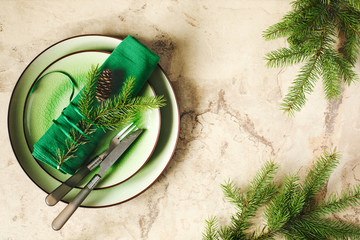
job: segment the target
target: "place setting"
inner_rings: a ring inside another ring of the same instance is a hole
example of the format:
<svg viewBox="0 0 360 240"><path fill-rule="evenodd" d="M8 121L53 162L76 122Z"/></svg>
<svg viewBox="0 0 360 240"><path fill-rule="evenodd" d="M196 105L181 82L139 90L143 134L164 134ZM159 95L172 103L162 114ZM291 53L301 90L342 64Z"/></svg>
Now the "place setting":
<svg viewBox="0 0 360 240"><path fill-rule="evenodd" d="M159 57L131 35L123 39L101 35L82 35L69 38L56 43L43 51L31 62L20 76L11 96L8 117L8 127L11 144L16 157L23 170L32 181L47 194L43 196L47 205L52 206L60 201L68 203L52 224L53 230L59 230L76 210L77 206L92 208L109 207L126 202L146 191L162 174L174 154L179 134L179 111L175 95L170 82L163 70L158 64Z"/></svg>

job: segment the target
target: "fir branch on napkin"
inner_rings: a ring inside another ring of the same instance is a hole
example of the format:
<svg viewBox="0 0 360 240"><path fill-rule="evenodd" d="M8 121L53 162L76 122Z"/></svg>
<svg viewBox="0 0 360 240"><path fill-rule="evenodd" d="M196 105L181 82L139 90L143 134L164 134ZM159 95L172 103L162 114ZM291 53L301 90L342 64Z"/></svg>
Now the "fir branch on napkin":
<svg viewBox="0 0 360 240"><path fill-rule="evenodd" d="M87 81L84 87L78 103L78 109L90 122L83 119L76 125L86 136L76 130L72 129L69 133L73 140L66 139L65 142L66 146L66 150L58 149L54 160L58 163L58 169L65 162L75 157L78 146L88 143L91 136L96 130L96 128L100 128L105 131L118 129L125 126L130 123L136 121L140 113L146 110L162 107L165 105L165 99L161 96L152 96L148 97L144 96L132 97L134 88L135 81L135 77L129 77L125 81L121 91L112 97L95 104L96 87L100 73L99 66L93 66L89 72L87 77Z"/></svg>

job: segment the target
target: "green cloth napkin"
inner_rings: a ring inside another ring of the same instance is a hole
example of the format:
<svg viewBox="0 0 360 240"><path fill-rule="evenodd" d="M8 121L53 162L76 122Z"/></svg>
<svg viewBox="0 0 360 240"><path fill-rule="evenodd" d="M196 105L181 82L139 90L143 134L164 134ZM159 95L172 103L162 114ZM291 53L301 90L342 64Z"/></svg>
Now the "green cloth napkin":
<svg viewBox="0 0 360 240"><path fill-rule="evenodd" d="M158 56L132 36L129 36L120 43L102 65L99 69L111 69L113 76L113 91L119 92L124 81L129 77L135 77L134 94L137 95L155 68L160 58ZM56 124L52 124L45 134L35 143L32 155L38 160L43 162L57 169L58 163L55 159L59 148L65 151L66 147L65 139L68 138ZM98 128L92 136L91 141L85 144L78 146L75 157L61 164L58 170L64 173L73 174L88 160L87 158L91 155L97 144L105 134L104 130ZM63 113L56 121L67 133L73 128L63 117L64 114L73 124L77 123L83 118L70 105L64 109ZM79 99L81 92L71 101L76 105Z"/></svg>

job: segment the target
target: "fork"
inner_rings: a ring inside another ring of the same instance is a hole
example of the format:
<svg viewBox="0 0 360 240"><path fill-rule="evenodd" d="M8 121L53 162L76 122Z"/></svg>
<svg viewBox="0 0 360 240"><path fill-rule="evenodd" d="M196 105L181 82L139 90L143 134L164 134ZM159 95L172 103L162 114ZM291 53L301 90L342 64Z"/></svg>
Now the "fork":
<svg viewBox="0 0 360 240"><path fill-rule="evenodd" d="M120 143L122 139L132 132L136 127L135 123L131 123L121 130L119 132L115 137L113 137L109 144L109 147L102 153L92 160L89 164L84 166L77 171L74 175L69 178L55 189L55 190L48 194L45 200L46 204L50 206L54 206L69 192L77 185L81 182L81 180L100 164L116 145Z"/></svg>

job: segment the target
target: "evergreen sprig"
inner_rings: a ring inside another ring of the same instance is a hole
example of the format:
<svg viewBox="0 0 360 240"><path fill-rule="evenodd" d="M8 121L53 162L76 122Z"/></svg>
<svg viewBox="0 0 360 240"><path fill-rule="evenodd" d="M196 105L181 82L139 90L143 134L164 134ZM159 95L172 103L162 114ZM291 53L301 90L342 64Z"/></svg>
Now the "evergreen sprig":
<svg viewBox="0 0 360 240"><path fill-rule="evenodd" d="M271 161L269 161L260 169L251 183L247 186L247 191L243 193L232 181L229 181L222 186L225 196L231 203L235 205L237 212L231 219L232 224L229 226L222 227L217 234L225 239L246 239L246 231L252 224L249 220L254 217L258 209L266 203L277 190L276 186L272 182L275 173L278 167L278 165ZM215 219L211 219L208 223L208 229L215 229L210 224L215 222ZM204 238L208 240L213 238Z"/></svg>
<svg viewBox="0 0 360 240"><path fill-rule="evenodd" d="M288 47L272 51L266 55L267 65L270 67L283 67L303 63L299 73L296 77L289 89L280 108L292 116L296 111L300 111L305 104L307 96L311 94L318 79L322 78L323 86L326 99L337 99L341 95L342 81L349 84L359 78L353 69L358 58L360 47L360 4L358 0L296 0L292 2L292 9L283 17L281 21L271 26L265 31L263 35L266 40L272 40L280 38L287 38ZM338 42L340 42L340 47L336 47Z"/></svg>
<svg viewBox="0 0 360 240"><path fill-rule="evenodd" d="M360 206L360 185L357 185L339 194L332 194L326 199L320 194L326 186L331 173L339 163L340 155L334 151L330 152L325 152L313 165L302 182L298 175L289 175L285 177L281 184L274 184L273 179L276 172L278 165L271 161L267 162L258 172L255 178L243 192L237 185L230 181L222 185L225 197L236 207L236 213L232 216L230 225L218 227L217 217L212 217L205 221L205 230L202 237L205 240L273 239L276 237L283 237L287 239L360 239L360 226L355 224L332 218L330 218L331 214L338 213L350 207L355 207ZM262 209L264 225L255 226L257 230L251 232L250 229L255 223L250 220Z"/></svg>
<svg viewBox="0 0 360 240"><path fill-rule="evenodd" d="M84 115L88 120L81 119L76 125L85 135L74 129L69 132L72 140L65 140L66 150L62 150L58 149L57 154L55 159L58 163L58 168L65 162L75 157L78 147L89 142L94 132L100 128L105 131L118 129L125 126L130 123L135 121L140 115L140 113L148 109L152 109L165 106L165 99L161 96L148 97L142 96L134 97L133 92L135 81L135 77L130 77L126 79L119 93L99 103L95 101L97 81L101 73L98 66L92 66L88 73L86 80L86 83L81 92L77 107L82 115Z"/></svg>
<svg viewBox="0 0 360 240"><path fill-rule="evenodd" d="M98 104L94 109L91 118L96 124L97 126L105 129L112 130L116 129L126 124L135 120L139 113L145 110L164 106L164 100L163 96L149 97L144 96L138 97L133 97L132 94L135 81L135 78L129 77L125 82L120 93L112 98L106 100Z"/></svg>
<svg viewBox="0 0 360 240"><path fill-rule="evenodd" d="M57 169L58 168L59 169L61 165L62 164L67 161L73 159L76 155L76 150L77 152L79 146L83 145L89 142L89 138L86 137L76 130L72 128L69 132L69 134L72 140L68 139L65 139L65 142L66 150L57 149L56 159L55 159L58 163ZM91 125L93 124L89 124L86 120L82 119L76 124L79 129L82 129L85 134L90 137L97 130Z"/></svg>
<svg viewBox="0 0 360 240"><path fill-rule="evenodd" d="M82 88L80 97L77 106L79 110L83 115L89 119L91 119L91 114L93 110L95 99L96 91L96 87L99 75L101 73L98 65L94 66L91 66L90 70L88 72L86 79L86 83L84 87Z"/></svg>

